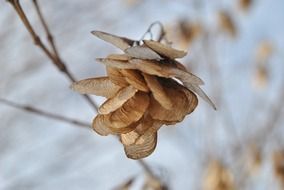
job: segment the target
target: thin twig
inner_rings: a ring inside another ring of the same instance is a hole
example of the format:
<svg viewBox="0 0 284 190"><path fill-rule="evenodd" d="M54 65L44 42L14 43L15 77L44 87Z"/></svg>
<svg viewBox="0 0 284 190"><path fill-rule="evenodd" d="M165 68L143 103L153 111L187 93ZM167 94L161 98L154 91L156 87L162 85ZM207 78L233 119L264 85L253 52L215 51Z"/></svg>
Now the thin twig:
<svg viewBox="0 0 284 190"><path fill-rule="evenodd" d="M82 127L91 129L90 128L91 125L85 122L69 118L59 115L45 111L42 110L28 105L19 104L12 101L1 98L0 99L0 103L4 104L8 106L22 110L28 112L44 117L59 121L71 124Z"/></svg>
<svg viewBox="0 0 284 190"><path fill-rule="evenodd" d="M166 43L170 45L171 43L166 37L166 33L163 25L160 21L156 21L152 23L148 28L145 33L144 33L139 41L142 41L148 33L150 35L150 39L153 40L153 36L152 31L151 31L154 26L157 25L160 27L160 34L158 36L157 41L160 42L163 40L165 40Z"/></svg>
<svg viewBox="0 0 284 190"><path fill-rule="evenodd" d="M74 76L70 73L67 67L60 58L57 51L56 47L51 34L43 17L36 1L34 1L37 12L44 27L47 34L52 47L52 48L54 52L53 54L42 42L40 38L36 33L29 21L19 2L19 0L8 0L12 5L18 14L21 20L33 39L34 43L39 47L59 70L66 75L71 82L75 82L76 81ZM83 95L84 97L88 102L95 110L97 113L98 107L92 100L88 95Z"/></svg>
<svg viewBox="0 0 284 190"><path fill-rule="evenodd" d="M35 7L37 13L39 17L44 29L47 36L48 41L51 46L52 49L54 54L58 59L59 62L61 59L60 57L54 41L53 37L45 20L42 13L37 1L38 0L33 0L33 3Z"/></svg>

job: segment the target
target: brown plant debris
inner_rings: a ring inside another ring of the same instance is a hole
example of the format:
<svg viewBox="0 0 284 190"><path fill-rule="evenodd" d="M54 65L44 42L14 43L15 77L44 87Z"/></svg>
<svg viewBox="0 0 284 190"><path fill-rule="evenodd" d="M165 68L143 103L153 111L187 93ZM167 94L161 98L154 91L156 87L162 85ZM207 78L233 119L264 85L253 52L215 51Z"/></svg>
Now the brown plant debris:
<svg viewBox="0 0 284 190"><path fill-rule="evenodd" d="M273 158L274 172L277 177L280 181L282 186L284 187L284 150L280 150L282 151L278 151L274 152Z"/></svg>
<svg viewBox="0 0 284 190"><path fill-rule="evenodd" d="M222 11L224 10L218 12L218 14L219 28L220 26L221 31L223 31L227 33L232 37L236 37L237 33L237 29L234 21L231 14L228 13L230 12Z"/></svg>
<svg viewBox="0 0 284 190"><path fill-rule="evenodd" d="M248 9L252 6L253 0L239 0L239 5L240 9L244 11L248 11Z"/></svg>
<svg viewBox="0 0 284 190"><path fill-rule="evenodd" d="M203 186L203 190L233 190L235 189L233 176L231 172L219 161L215 160L212 160L209 165L205 178Z"/></svg>
<svg viewBox="0 0 284 190"><path fill-rule="evenodd" d="M149 156L154 150L157 144L158 129L164 124L168 125L177 123L182 121L186 115L192 113L197 106L198 102L197 96L194 93L198 94L216 109L215 105L212 102L199 86L203 84L202 80L185 69L183 65L174 59L185 57L186 52L174 49L169 46L156 41L147 40L137 41L94 30L93 34L99 38L112 44L122 50L126 54L112 54L104 58L96 59L106 66L108 76L104 77L86 79L75 83L71 86L75 91L107 97L107 100L99 107L99 114L93 119L93 128L99 135L107 135L111 134L119 136L124 148L127 157L134 159L140 159Z"/></svg>
<svg viewBox="0 0 284 190"><path fill-rule="evenodd" d="M253 83L256 88L260 89L264 89L268 85L270 77L269 60L273 53L274 49L272 43L268 41L261 41L258 45L256 49L255 62L255 69L253 77Z"/></svg>

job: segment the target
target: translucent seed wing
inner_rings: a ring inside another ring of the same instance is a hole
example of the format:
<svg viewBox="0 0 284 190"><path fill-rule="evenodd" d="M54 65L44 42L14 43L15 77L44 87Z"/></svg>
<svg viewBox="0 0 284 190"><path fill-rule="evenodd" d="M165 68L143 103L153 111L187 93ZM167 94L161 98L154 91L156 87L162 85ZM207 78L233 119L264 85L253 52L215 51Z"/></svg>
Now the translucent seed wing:
<svg viewBox="0 0 284 190"><path fill-rule="evenodd" d="M169 58L172 59L181 58L187 55L187 52L179 50L177 50L159 42L150 40L143 40L144 44L159 54Z"/></svg>
<svg viewBox="0 0 284 190"><path fill-rule="evenodd" d="M112 82L108 77L100 77L98 78L92 78L86 79L76 82L74 82L71 86L71 87L73 90L83 94L93 94L98 96L102 96L108 98L112 97L118 92L121 87L113 83Z"/></svg>
<svg viewBox="0 0 284 190"><path fill-rule="evenodd" d="M135 41L124 37L122 37L118 36L104 32L98 31L92 31L91 33L97 37L105 41L110 43L120 49L124 51L128 48L131 47L134 42Z"/></svg>

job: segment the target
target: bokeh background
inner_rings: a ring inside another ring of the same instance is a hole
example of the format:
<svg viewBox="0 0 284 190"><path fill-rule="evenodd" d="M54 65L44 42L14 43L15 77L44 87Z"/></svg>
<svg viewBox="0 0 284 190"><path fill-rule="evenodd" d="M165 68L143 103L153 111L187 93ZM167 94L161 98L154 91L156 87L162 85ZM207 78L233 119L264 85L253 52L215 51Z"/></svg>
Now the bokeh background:
<svg viewBox="0 0 284 190"><path fill-rule="evenodd" d="M174 126L163 127L159 132L158 144L154 153L145 160L170 189L243 189L284 189L284 176L284 128L283 124L284 84L284 10L284 0L254 0L250 1L230 0L215 1L205 0L182 0L178 1L160 0L155 1L145 0L126 0L106 1L92 0L76 1L59 1L38 1L54 36L61 55L72 73L79 79L106 75L104 66L96 62L94 58L106 56L111 53L119 52L116 48L92 36L89 31L99 30L139 40L152 22L157 21L163 22L169 40L173 42L173 46L180 49L188 50L188 55L180 61L194 73L202 78L206 83L203 88L217 105L218 110L214 111L201 99L198 108L182 122ZM126 158L121 144L112 136L102 137L90 130L31 114L0 103L0 189L6 190L21 189L95 189L104 190L114 189L132 177L136 179L132 189L140 189L145 179L144 171L137 162ZM0 5L0 97L22 104L27 104L54 113L85 121L91 123L95 113L80 95L69 89L70 83L51 63L39 48L34 46L31 37L8 2L1 0ZM21 1L29 19L42 39L46 42L44 33L31 1ZM103 102L102 98L92 97L99 104ZM226 184L215 188L217 182ZM154 36L159 29L153 28Z"/></svg>

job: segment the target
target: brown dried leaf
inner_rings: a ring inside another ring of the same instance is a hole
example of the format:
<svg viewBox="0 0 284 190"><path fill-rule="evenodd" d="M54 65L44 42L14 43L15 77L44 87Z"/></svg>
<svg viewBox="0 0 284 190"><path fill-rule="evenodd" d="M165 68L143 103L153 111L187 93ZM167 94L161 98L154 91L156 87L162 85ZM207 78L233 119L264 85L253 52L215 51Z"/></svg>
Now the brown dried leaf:
<svg viewBox="0 0 284 190"><path fill-rule="evenodd" d="M127 87L121 88L116 95L109 99L100 106L99 110L98 110L100 114L107 114L116 110L120 107L127 101L132 97L134 96L137 91L133 86L129 86Z"/></svg>
<svg viewBox="0 0 284 190"><path fill-rule="evenodd" d="M145 74L147 73L143 73L143 75L147 84L151 91L154 97L164 108L169 110L170 109L173 107L173 103L166 93L162 86L159 82L156 76Z"/></svg>
<svg viewBox="0 0 284 190"><path fill-rule="evenodd" d="M153 60L160 60L162 59L160 55L148 47L144 45L140 45L142 46L135 46L127 48L125 51L126 54L134 58L142 59Z"/></svg>
<svg viewBox="0 0 284 190"><path fill-rule="evenodd" d="M142 91L147 92L149 91L149 88L148 88L144 79L140 72L136 70L124 69L120 71L122 72L121 73L125 78L125 79L129 84L133 86L137 89Z"/></svg>
<svg viewBox="0 0 284 190"><path fill-rule="evenodd" d="M192 84L201 85L205 83L198 77L189 72L184 71L178 68L175 65L171 64L162 63L164 64L155 61L136 59L132 59L128 62L115 60L111 59L103 58L101 59L97 59L97 62L98 61L106 65L106 66L113 67L121 69L137 69L148 74L167 78L171 78L175 77L183 81L191 82Z"/></svg>
<svg viewBox="0 0 284 190"><path fill-rule="evenodd" d="M76 82L74 82L71 86L72 89L80 93L85 94L93 94L98 96L102 96L108 98L112 97L119 91L121 87L115 84L111 81L109 77L100 77L98 78L92 78L86 79Z"/></svg>
<svg viewBox="0 0 284 190"><path fill-rule="evenodd" d="M103 32L99 31L92 31L91 33L97 37L103 40L112 44L118 48L124 51L128 48L132 46L134 42L135 41L124 37L122 37L118 36Z"/></svg>
<svg viewBox="0 0 284 190"><path fill-rule="evenodd" d="M184 57L187 53L188 52L177 50L159 42L150 40L143 40L144 43L150 48L159 54L163 56L167 57L171 59L180 58Z"/></svg>
<svg viewBox="0 0 284 190"><path fill-rule="evenodd" d="M119 86L124 87L129 86L129 84L126 80L124 76L122 74L120 69L117 69L113 67L106 67L107 75L108 75L110 80L111 80L111 82Z"/></svg>

